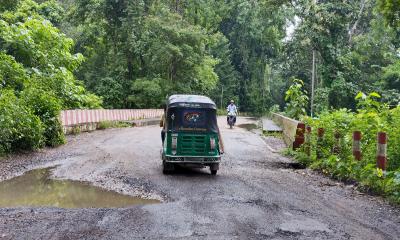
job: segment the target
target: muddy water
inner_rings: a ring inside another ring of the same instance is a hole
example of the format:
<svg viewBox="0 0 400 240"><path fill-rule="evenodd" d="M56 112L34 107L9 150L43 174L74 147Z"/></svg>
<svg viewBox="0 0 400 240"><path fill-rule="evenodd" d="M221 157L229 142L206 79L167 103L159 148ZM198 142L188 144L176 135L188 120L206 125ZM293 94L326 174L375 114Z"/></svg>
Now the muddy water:
<svg viewBox="0 0 400 240"><path fill-rule="evenodd" d="M30 171L23 175L6 181L0 182L0 207L37 207L48 206L64 208L101 208L124 207L132 205L158 203L158 200L153 200L138 198L120 194L112 191L108 191L101 188L77 181L65 180L58 180L50 179L51 169L47 168Z"/></svg>

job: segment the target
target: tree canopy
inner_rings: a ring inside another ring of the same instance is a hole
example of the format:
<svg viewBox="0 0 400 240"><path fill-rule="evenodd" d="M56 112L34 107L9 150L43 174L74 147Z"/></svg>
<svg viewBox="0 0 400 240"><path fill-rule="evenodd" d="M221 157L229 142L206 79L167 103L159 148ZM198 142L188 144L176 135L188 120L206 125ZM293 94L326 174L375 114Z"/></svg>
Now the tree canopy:
<svg viewBox="0 0 400 240"><path fill-rule="evenodd" d="M158 107L166 96L175 93L193 93L210 95L221 107L232 98L237 101L242 111L265 113L274 103L284 107L284 93L294 78L302 80L311 98L312 56L315 53L316 110L342 107L355 108L354 97L358 91L379 91L384 100L393 104L399 101L399 89L392 85L396 82L394 70L398 64L399 29L397 25L399 21L397 0L362 0L352 1L332 0L328 1L298 0L276 1L271 0L233 1L202 0L198 1L184 0L141 0L133 2L126 0L80 0L76 1L62 0L61 5L65 10L61 20L52 16L54 24L59 24L61 30L76 41L75 52L81 52L87 59L76 71L76 76L84 81L88 89L103 97L105 107ZM138 96L153 96L152 101Z"/></svg>
<svg viewBox="0 0 400 240"><path fill-rule="evenodd" d="M30 0L22 0L20 1L6 1L0 5L0 150L0 154L18 149L35 149L45 144L50 145L57 145L64 142L62 130L59 120L59 113L61 109L92 107L99 107L101 103L100 98L85 91L84 84L76 80L74 72L85 58L81 54L72 52L74 42L52 24L51 20L56 22L61 19L56 2L46 2L39 4Z"/></svg>
<svg viewBox="0 0 400 240"><path fill-rule="evenodd" d="M400 40L399 0L360 0L354 1L332 0L253 0L249 1L235 0L136 0L3 0L0 4L0 100L4 109L20 109L16 112L2 113L1 119L11 119L12 114L22 113L33 121L39 121L37 129L39 144L63 141L59 137L53 142L52 135L60 136L60 126L56 117L60 109L104 107L109 108L158 108L168 95L178 93L205 94L215 100L218 106L224 108L229 99L235 99L241 111L259 113L285 106L285 93L294 80L302 82L309 101L301 105L306 112L310 113L312 101L314 112L318 113L331 108L342 108L355 109L356 103L354 98L358 92L378 92L382 97L380 101L396 106L400 100L400 61L399 48ZM21 133L1 133L8 136L15 134L21 138L28 137ZM12 148L13 143L5 142L1 148ZM311 80L315 78L315 92L311 88Z"/></svg>

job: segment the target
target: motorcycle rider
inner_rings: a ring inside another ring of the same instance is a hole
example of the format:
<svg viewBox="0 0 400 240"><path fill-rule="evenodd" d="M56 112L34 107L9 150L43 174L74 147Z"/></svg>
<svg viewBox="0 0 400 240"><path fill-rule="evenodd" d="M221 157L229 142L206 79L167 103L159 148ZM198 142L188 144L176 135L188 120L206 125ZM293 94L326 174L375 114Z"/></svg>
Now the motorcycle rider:
<svg viewBox="0 0 400 240"><path fill-rule="evenodd" d="M227 122L229 126L229 114L233 114L234 118L234 125L236 122L237 108L235 104L234 105L234 100L230 100L230 103L227 108L228 115L227 118Z"/></svg>

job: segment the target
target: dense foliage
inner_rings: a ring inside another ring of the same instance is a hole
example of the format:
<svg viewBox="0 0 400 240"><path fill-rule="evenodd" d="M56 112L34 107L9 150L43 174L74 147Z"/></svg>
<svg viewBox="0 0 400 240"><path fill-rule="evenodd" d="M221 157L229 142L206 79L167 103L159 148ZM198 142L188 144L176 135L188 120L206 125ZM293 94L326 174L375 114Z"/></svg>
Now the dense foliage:
<svg viewBox="0 0 400 240"><path fill-rule="evenodd" d="M92 94L88 94L83 86L75 78L73 73L83 60L83 56L79 54L72 54L73 43L72 39L68 38L48 20L57 21L59 15L56 3L51 1L40 4L30 0L23 0L19 1L5 1L0 4L0 144L0 155L12 151L20 149L36 149L46 144L53 146L64 142L64 137L59 119L60 109L88 107L100 107L100 99Z"/></svg>
<svg viewBox="0 0 400 240"><path fill-rule="evenodd" d="M313 150L310 157L305 154L306 144L297 154L297 158L304 163L316 169L320 169L325 173L342 180L356 180L363 189L367 190L387 196L400 203L400 131L398 127L400 124L400 106L392 109L378 101L380 97L378 93L373 93L367 96L360 92L356 97L358 109L356 113L346 109L335 110L330 112L323 112L318 119L305 117L304 121L314 129L312 133L311 148ZM377 133L381 131L388 132L387 168L386 171L376 168ZM362 135L361 143L362 161L356 161L352 154L352 137L353 131L361 131ZM323 141L317 141L317 128L324 128L325 130ZM340 143L335 142L335 135L340 137ZM321 152L318 159L316 151Z"/></svg>
<svg viewBox="0 0 400 240"><path fill-rule="evenodd" d="M269 65L278 54L282 45L286 20L283 13L280 9L281 5L266 1L223 1L207 0L195 1L143 0L136 1L120 0L99 0L95 1L79 0L75 1L63 0L62 5L67 10L60 28L77 42L75 50L82 53L88 58L77 72L77 76L85 81L86 86L104 99L104 106L110 108L126 108L159 107L167 95L175 93L192 93L209 95L222 107L231 99L235 99L244 111L263 112L272 104L268 83L271 77Z"/></svg>
<svg viewBox="0 0 400 240"><path fill-rule="evenodd" d="M285 100L287 103L285 110L286 115L291 118L299 119L302 116L307 115L306 110L306 109L308 102L308 98L303 88L304 84L302 80L294 79L292 84L286 92L285 96Z"/></svg>
<svg viewBox="0 0 400 240"><path fill-rule="evenodd" d="M101 97L105 108L145 108L160 107L166 96L175 93L192 93L209 95L223 108L230 99L234 99L241 110L256 113L263 113L272 107L276 110L285 108L285 92L289 89L293 79L301 80L304 84L300 101L294 100L286 107L294 116L311 112L310 102L314 102L313 111L316 115L330 109L348 108L354 111L356 107L355 95L360 91L367 92L376 91L383 97L378 101L387 103L393 107L400 102L400 57L399 52L400 36L398 0L317 1L313 0L254 0L250 1L190 0L5 0L0 2L0 57L1 97L9 99L15 97L24 110L39 118L42 125L43 137L39 142L54 145L63 141L56 115L60 109L94 107L100 106L100 98L86 92L85 88ZM311 81L314 71L315 89L312 101ZM4 99L3 104L11 101Z"/></svg>
<svg viewBox="0 0 400 240"><path fill-rule="evenodd" d="M399 37L397 0L318 1L308 0L288 0L284 1L264 0L244 1L238 0L226 1L204 0L199 1L185 0L141 0L137 1L117 0L60 0L64 9L61 21L58 17L53 20L65 33L77 42L75 50L83 53L87 59L77 71L78 78L84 80L86 86L104 99L104 106L108 108L137 107L158 107L167 95L174 93L193 93L210 95L222 108L229 99L235 99L242 111L265 112L274 104L279 104L282 110L285 104L284 93L294 78L302 80L310 98L311 94L312 58L314 51L316 64L315 73L314 112L318 113L326 109L346 107L353 110L357 107L353 97L360 91L377 91L383 96L382 100L396 106L400 99L399 70ZM305 110L310 113L310 100Z"/></svg>
<svg viewBox="0 0 400 240"><path fill-rule="evenodd" d="M311 98L311 86L313 59L313 51L315 55L315 83L314 114L330 108L341 108L356 109L356 102L354 98L359 91L368 92L375 91L382 95L381 101L394 105L398 104L400 100L400 88L398 75L399 57L399 30L393 26L400 21L396 18L398 13L396 1L373 0L345 1L338 0L322 1L302 0L295 3L293 8L292 33L285 43L285 49L282 55L283 60L277 68L276 80L283 79L286 83L286 89L290 83L286 80L292 77L303 80ZM280 104L282 108L285 103L281 100ZM310 105L306 111L310 112Z"/></svg>

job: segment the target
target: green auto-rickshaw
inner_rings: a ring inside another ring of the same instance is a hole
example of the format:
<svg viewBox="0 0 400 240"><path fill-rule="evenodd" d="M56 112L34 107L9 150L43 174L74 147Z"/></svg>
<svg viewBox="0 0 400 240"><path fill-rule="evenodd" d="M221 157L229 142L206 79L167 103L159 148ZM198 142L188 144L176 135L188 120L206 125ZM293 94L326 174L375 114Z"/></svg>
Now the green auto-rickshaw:
<svg viewBox="0 0 400 240"><path fill-rule="evenodd" d="M208 97L196 95L173 95L168 98L166 105L164 124L165 138L162 151L163 169L163 173L167 173L174 170L176 165L182 165L190 167L201 168L209 166L212 175L216 175L219 168L221 157L220 144L220 136L217 121L216 104Z"/></svg>

